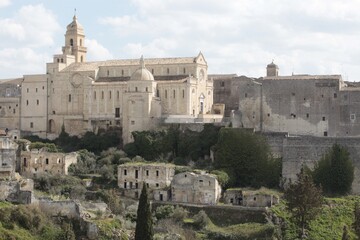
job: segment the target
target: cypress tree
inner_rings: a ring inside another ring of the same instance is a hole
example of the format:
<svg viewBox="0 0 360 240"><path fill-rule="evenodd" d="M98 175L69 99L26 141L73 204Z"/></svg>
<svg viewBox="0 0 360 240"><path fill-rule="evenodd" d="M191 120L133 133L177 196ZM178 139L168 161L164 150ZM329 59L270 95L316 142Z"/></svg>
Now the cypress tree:
<svg viewBox="0 0 360 240"><path fill-rule="evenodd" d="M139 204L137 212L137 217L135 233L135 240L153 240L153 226L151 210L150 202L149 202L146 183L144 181L139 201Z"/></svg>

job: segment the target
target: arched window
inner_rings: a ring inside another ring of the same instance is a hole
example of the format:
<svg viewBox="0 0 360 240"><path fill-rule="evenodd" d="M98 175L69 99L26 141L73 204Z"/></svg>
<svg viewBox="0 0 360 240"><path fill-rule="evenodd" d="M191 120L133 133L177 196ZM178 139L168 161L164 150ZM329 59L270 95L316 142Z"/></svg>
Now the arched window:
<svg viewBox="0 0 360 240"><path fill-rule="evenodd" d="M70 39L70 46L73 46L73 39Z"/></svg>

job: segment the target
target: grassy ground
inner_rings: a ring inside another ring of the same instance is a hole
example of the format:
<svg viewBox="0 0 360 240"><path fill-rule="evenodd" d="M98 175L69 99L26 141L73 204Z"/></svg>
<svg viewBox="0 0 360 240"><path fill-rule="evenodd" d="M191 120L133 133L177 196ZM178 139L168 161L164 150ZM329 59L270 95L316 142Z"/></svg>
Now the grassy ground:
<svg viewBox="0 0 360 240"><path fill-rule="evenodd" d="M360 202L360 196L348 196L341 198L326 198L323 206L321 212L317 218L310 223L308 233L309 239L315 240L332 239L341 239L343 231L343 227L347 226L349 230L351 239L356 239L354 233L352 229L352 224L354 221L354 207L356 202ZM296 239L296 229L294 225L289 221L290 216L285 210L285 204L286 203L282 202L271 210L284 220L286 224L286 230L284 231L284 235L285 239Z"/></svg>

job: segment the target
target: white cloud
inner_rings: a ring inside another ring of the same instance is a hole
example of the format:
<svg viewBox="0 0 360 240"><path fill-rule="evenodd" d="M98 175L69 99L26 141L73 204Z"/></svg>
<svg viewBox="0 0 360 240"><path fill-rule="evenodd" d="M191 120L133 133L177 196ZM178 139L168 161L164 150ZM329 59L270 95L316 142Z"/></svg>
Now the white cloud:
<svg viewBox="0 0 360 240"><path fill-rule="evenodd" d="M47 53L39 53L34 51L33 49L24 47L25 48L7 48L0 50L0 68L8 73L6 77L20 77L25 74L41 73L45 73L45 63L50 61L49 57Z"/></svg>
<svg viewBox="0 0 360 240"><path fill-rule="evenodd" d="M95 40L91 39L86 39L86 41L85 43L88 49L87 58L88 60L93 61L106 60L113 59L113 55L109 52L109 50Z"/></svg>
<svg viewBox="0 0 360 240"><path fill-rule="evenodd" d="M217 73L235 72L257 77L265 75L265 66L273 59L280 65L280 74L298 73L323 74L343 73L349 69L348 74L360 78L360 70L355 70L360 54L360 16L358 12L360 5L360 0L351 1L335 0L331 1L317 0L290 1L285 3L281 0L227 0L226 4L217 0L179 0L131 0L137 12L124 16L102 18L99 22L114 29L120 39L127 41L122 51L130 57L136 57L142 54L155 57L170 56L194 56L201 49L204 53L209 65L209 72Z"/></svg>
<svg viewBox="0 0 360 240"><path fill-rule="evenodd" d="M0 8L3 7L5 7L11 4L11 1L9 0L0 0Z"/></svg>
<svg viewBox="0 0 360 240"><path fill-rule="evenodd" d="M0 43L0 47L7 47L13 45L15 40L15 44L20 44L31 47L37 47L50 46L54 44L54 36L59 33L61 28L57 22L55 15L49 10L45 8L42 4L37 5L29 5L23 6L16 12L12 18L6 18L0 19L0 35L2 38L2 42Z"/></svg>

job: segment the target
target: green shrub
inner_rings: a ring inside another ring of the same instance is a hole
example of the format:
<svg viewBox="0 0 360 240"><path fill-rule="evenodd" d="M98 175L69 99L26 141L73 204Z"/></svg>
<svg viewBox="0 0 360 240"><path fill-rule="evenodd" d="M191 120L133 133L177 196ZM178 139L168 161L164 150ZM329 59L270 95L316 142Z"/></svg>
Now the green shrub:
<svg viewBox="0 0 360 240"><path fill-rule="evenodd" d="M164 206L160 206L156 209L155 214L156 219L158 220L170 217L172 214L173 216L174 210L174 206L168 205L162 205Z"/></svg>

